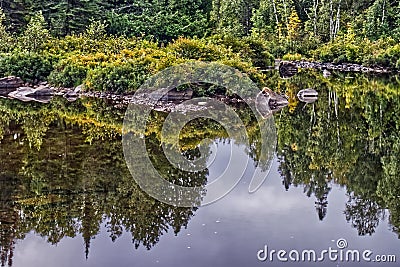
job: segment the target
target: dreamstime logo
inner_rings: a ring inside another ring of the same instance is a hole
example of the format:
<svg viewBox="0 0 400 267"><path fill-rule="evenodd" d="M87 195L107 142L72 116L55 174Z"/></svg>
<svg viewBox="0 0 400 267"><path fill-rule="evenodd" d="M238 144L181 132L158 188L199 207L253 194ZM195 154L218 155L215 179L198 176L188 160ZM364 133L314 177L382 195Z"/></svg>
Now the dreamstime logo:
<svg viewBox="0 0 400 267"><path fill-rule="evenodd" d="M264 262L268 261L271 262L277 261L282 262L323 262L327 260L334 262L367 262L392 263L396 262L396 255L374 255L373 251L367 250L362 251L353 249L354 250L348 249L348 243L346 239L341 238L336 241L336 248L330 247L326 249L318 251L314 250L289 250L291 251L283 250L269 250L266 244L263 249L259 250L257 254L257 260Z"/></svg>
<svg viewBox="0 0 400 267"><path fill-rule="evenodd" d="M214 202L225 196L238 184L250 162L249 156L246 162L232 151L233 142L231 142L231 151L229 161L223 173L216 179L204 186L194 187L184 187L170 182L162 176L153 165L146 148L146 128L152 111L169 92L183 85L194 84L208 84L224 88L231 94L235 94L243 99L249 107L257 121L261 137L259 141L261 143L260 156L265 164L261 167L256 168L249 186L249 193L257 191L268 175L275 150L276 140L276 131L272 113L269 107L269 97L261 93L259 88L254 84L248 76L233 68L217 63L193 62L171 67L158 73L146 81L135 94L135 101L129 105L125 115L123 129L123 146L124 154L128 167L133 178L144 191L155 199L168 204L181 207L189 207L206 205ZM202 97L191 99L182 103L169 114L163 125L161 133L161 140L163 151L171 166L187 172L199 172L211 166L205 166L208 146L204 139L198 148L201 153L200 159L190 160L181 154L179 143L179 135L184 126L194 119L201 118L211 119L222 125L230 138L237 140L242 144L249 145L249 140L244 123L232 107L214 99ZM137 104L143 101L147 103Z"/></svg>

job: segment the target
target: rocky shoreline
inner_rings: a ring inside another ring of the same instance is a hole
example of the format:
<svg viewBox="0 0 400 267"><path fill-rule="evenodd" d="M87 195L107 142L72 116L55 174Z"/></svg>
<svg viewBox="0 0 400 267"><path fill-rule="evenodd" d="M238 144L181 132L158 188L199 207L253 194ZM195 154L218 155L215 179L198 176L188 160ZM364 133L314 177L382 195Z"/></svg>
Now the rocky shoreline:
<svg viewBox="0 0 400 267"><path fill-rule="evenodd" d="M75 88L63 88L51 86L46 82L42 82L36 85L24 83L19 77L10 76L0 79L0 98L16 99L23 102L30 102L49 103L53 97L57 96L66 98L70 102L76 101L79 97L85 97L103 99L111 101L114 107L121 108L128 106L129 104L146 105L150 103L148 99L139 98L132 94L117 94L106 92L85 92L83 85L78 86ZM185 100L191 99L193 92L185 92L179 93L172 91L164 97L151 105L154 110L166 112L177 111L201 110L206 108L206 104L199 103L196 105L179 105ZM278 94L267 88L260 92L269 96L269 106L272 111L275 112L287 106L288 104L287 98ZM244 104L246 100L243 100L238 97L231 97L224 95L216 95L212 97L224 103L233 105L238 104Z"/></svg>
<svg viewBox="0 0 400 267"><path fill-rule="evenodd" d="M336 64L332 63L325 63L317 62L302 60L287 61L281 60L275 60L275 68L279 68L282 63L289 63L294 64L297 68L304 69L313 69L333 71L350 72L358 72L374 74L384 74L397 73L400 71L392 69L383 67L367 67L359 64L347 63Z"/></svg>
<svg viewBox="0 0 400 267"><path fill-rule="evenodd" d="M46 82L41 82L37 84L32 84L26 83L18 77L10 76L8 77L0 78L0 98L8 98L17 99L24 102L29 102L31 101L43 103L49 103L54 96L64 97L71 102L75 101L81 97L87 97L103 99L112 101L114 106L119 107L127 106L131 103L140 104L148 104L148 99L139 99L132 94L117 94L106 92L85 92L83 85L78 86L75 88L65 88L52 86ZM269 71L277 68L282 79L287 79L297 75L299 69L314 69L323 71L324 77L330 77L331 71L350 72L358 72L374 74L389 74L398 73L398 71L382 67L368 67L357 64L346 63L340 64L314 62L302 60L296 61L291 61L275 60L275 66L263 71ZM192 96L193 92L174 92L164 97L163 101L158 101L155 107L156 110L169 112L175 110L180 103ZM263 93L269 95L270 99L269 105L272 111L277 111L288 105L287 98L275 93L269 89L264 89ZM213 97L227 104L239 104L245 101L235 97L230 97L223 95L215 95ZM176 101L169 101L172 99Z"/></svg>
<svg viewBox="0 0 400 267"><path fill-rule="evenodd" d="M147 99L139 98L134 95L119 95L110 93L92 92L81 92L80 95L86 97L97 98L111 100L116 107L122 107L126 106L130 104L145 105L149 105L149 100ZM160 100L156 103L151 104L152 108L157 111L169 112L176 111L191 111L202 110L207 108L207 103L200 102L196 105L189 104L180 105L185 99L180 100L176 99L178 100L172 101ZM269 107L272 112L276 112L287 106L289 104L287 98L287 97L281 95L274 92L268 88L264 88L260 93L264 94L269 96ZM246 100L241 99L237 97L231 97L224 95L214 95L213 98L226 104L231 105L236 105L245 104Z"/></svg>

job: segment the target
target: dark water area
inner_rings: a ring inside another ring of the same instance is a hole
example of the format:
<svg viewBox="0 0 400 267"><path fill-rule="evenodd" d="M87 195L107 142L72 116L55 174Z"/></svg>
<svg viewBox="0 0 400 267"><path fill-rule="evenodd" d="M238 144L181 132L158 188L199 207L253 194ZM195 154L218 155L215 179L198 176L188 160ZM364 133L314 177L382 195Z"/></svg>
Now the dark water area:
<svg viewBox="0 0 400 267"><path fill-rule="evenodd" d="M201 207L185 208L171 206L157 201L141 190L132 177L126 165L122 145L122 129L125 109L100 99L83 98L73 103L57 97L50 104L26 103L0 98L0 254L1 266L269 266L397 266L400 259L399 233L400 221L400 135L400 80L396 77L374 77L357 74L334 73L330 78L324 78L320 72L303 72L288 80L279 79L276 73L270 74L269 87L289 96L289 106L274 115L277 134L277 143L268 177L257 192L249 195L248 188L255 168L265 163L259 144L262 140L255 119L245 107L235 109L245 126L249 137L250 146L233 136L228 136L224 128L213 120L195 120L180 132L180 149L187 158L196 158L199 154L199 144L206 139L208 146L207 169L189 174L170 165L163 152L160 135L167 114L154 112L142 137L146 139L147 152L154 166L167 180L187 186L203 186L223 173L231 153L250 162L241 180L234 190L215 203ZM295 98L298 90L314 87L319 93L318 100L312 104L301 103ZM330 259L327 251L319 263L306 258L315 250L317 262L323 250L337 250L337 259ZM349 250L359 250L360 260L345 260ZM264 247L277 252L261 262ZM278 250L286 250L287 263L277 258ZM298 262L290 259L289 255L296 258L295 250L299 252ZM378 264L379 257L389 262ZM368 250L372 251L364 258L362 253Z"/></svg>

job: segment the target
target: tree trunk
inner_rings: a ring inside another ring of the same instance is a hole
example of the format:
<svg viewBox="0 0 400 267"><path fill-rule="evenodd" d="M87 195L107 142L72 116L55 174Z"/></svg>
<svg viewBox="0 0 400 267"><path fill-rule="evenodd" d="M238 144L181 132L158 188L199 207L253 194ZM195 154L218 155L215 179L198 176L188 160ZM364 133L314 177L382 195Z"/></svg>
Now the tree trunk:
<svg viewBox="0 0 400 267"><path fill-rule="evenodd" d="M279 21L277 11L275 0L272 0L272 1L274 12L275 17L276 21L277 26L276 24L277 28L279 24Z"/></svg>
<svg viewBox="0 0 400 267"><path fill-rule="evenodd" d="M333 0L330 0L330 10L329 21L330 37L330 41L333 41L334 28L333 15Z"/></svg>
<svg viewBox="0 0 400 267"><path fill-rule="evenodd" d="M338 8L336 17L336 21L335 30L333 38L335 39L337 35L338 31L339 33L340 23L340 16L341 4L341 0L339 0Z"/></svg>
<svg viewBox="0 0 400 267"><path fill-rule="evenodd" d="M288 24L288 20L287 7L286 2L287 1L283 0L283 4L284 8L285 20L287 26Z"/></svg>
<svg viewBox="0 0 400 267"><path fill-rule="evenodd" d="M313 23L314 29L314 35L316 38L317 34L317 27L318 13L317 11L319 2L317 1L319 0L314 0L314 19Z"/></svg>

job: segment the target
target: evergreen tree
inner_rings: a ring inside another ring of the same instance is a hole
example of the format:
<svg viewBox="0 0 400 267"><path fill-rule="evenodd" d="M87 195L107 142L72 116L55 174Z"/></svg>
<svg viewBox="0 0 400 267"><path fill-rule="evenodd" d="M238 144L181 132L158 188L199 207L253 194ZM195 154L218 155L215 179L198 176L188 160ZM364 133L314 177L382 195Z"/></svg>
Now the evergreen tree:
<svg viewBox="0 0 400 267"><path fill-rule="evenodd" d="M6 20L7 24L13 32L21 32L23 28L26 24L29 18L28 18L32 11L32 5L30 0L0 0L0 6L5 14L7 19Z"/></svg>
<svg viewBox="0 0 400 267"><path fill-rule="evenodd" d="M209 15L211 7L208 0L162 1L157 1L144 0L140 1L127 1L122 4L120 2L114 1L108 4L113 8L107 12L107 22L109 25L109 32L113 34L132 36L142 36L153 37L158 40L163 41L169 41L180 36L197 36L202 37L207 33L209 26Z"/></svg>
<svg viewBox="0 0 400 267"><path fill-rule="evenodd" d="M253 17L255 12L259 6L259 0L252 0L248 1L242 0L229 1L225 0L214 0L211 15L216 31L223 34L227 34L237 36L242 36L249 35L253 27Z"/></svg>
<svg viewBox="0 0 400 267"><path fill-rule="evenodd" d="M51 0L45 0L34 4L34 10L42 11L44 16L49 24L50 31L55 35L60 36L64 36L69 34L82 32L90 23L92 19L100 20L104 19L104 7L107 6L98 0L61 0L56 2Z"/></svg>

